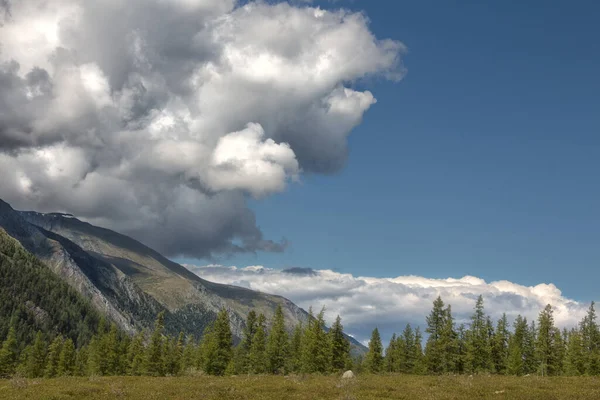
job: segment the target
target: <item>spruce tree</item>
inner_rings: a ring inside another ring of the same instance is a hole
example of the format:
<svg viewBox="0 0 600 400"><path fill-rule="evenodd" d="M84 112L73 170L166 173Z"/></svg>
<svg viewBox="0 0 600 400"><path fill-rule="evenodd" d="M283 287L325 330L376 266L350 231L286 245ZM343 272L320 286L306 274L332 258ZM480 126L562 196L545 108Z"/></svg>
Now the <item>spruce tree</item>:
<svg viewBox="0 0 600 400"><path fill-rule="evenodd" d="M596 375L600 374L600 331L596 320L597 318L595 310L595 303L592 302L584 319L581 321L580 326L581 338L585 353L585 371L587 375Z"/></svg>
<svg viewBox="0 0 600 400"><path fill-rule="evenodd" d="M419 327L417 327L415 331L415 340L413 348L413 358L414 360L413 373L419 375L425 374L427 371L427 366L423 352L422 346L422 342L423 338Z"/></svg>
<svg viewBox="0 0 600 400"><path fill-rule="evenodd" d="M349 367L350 361L350 343L344 335L340 316L338 315L329 332L329 342L331 345L331 365L332 371L337 372L341 371Z"/></svg>
<svg viewBox="0 0 600 400"><path fill-rule="evenodd" d="M163 347L164 314L164 312L159 313L155 322L155 328L150 339L146 352L144 363L144 371L147 375L154 376L160 376L164 374Z"/></svg>
<svg viewBox="0 0 600 400"><path fill-rule="evenodd" d="M44 373L44 377L48 378L52 378L57 376L59 360L62 349L64 339L60 336L57 336L54 340L49 346L46 361L46 365Z"/></svg>
<svg viewBox="0 0 600 400"><path fill-rule="evenodd" d="M8 332L7 336L2 345L0 349L0 378L10 376L15 373L17 365L18 355L18 346L15 327L12 324Z"/></svg>
<svg viewBox="0 0 600 400"><path fill-rule="evenodd" d="M496 374L505 374L507 369L508 355L508 346L509 336L508 323L506 314L503 314L501 318L498 320L496 329L492 341L492 358Z"/></svg>
<svg viewBox="0 0 600 400"><path fill-rule="evenodd" d="M473 314L471 317L471 324L466 336L466 366L468 372L473 373L487 372L492 369L491 348L490 333L488 319L484 313L483 297L480 295L477 300Z"/></svg>
<svg viewBox="0 0 600 400"><path fill-rule="evenodd" d="M129 347L127 353L128 366L127 367L127 374L135 376L142 374L144 366L145 353L144 342L144 337L145 335L143 330L135 335L129 344Z"/></svg>
<svg viewBox="0 0 600 400"><path fill-rule="evenodd" d="M408 373L412 373L414 368L416 356L415 358L415 351L415 334L410 324L407 324L401 336L398 337L397 342L397 347L400 353L398 372Z"/></svg>
<svg viewBox="0 0 600 400"><path fill-rule="evenodd" d="M383 348L378 328L375 328L372 333L371 338L369 342L368 351L365 358L365 366L368 372L373 373L378 373L382 372L384 364L383 363Z"/></svg>
<svg viewBox="0 0 600 400"><path fill-rule="evenodd" d="M536 357L540 373L543 375L556 375L559 371L558 347L560 344L556 342L555 329L552 306L548 305L540 312L538 319L538 328L535 347L536 347Z"/></svg>
<svg viewBox="0 0 600 400"><path fill-rule="evenodd" d="M399 368L398 352L398 342L395 332L391 338L389 343L385 351L384 362L384 368L385 372L397 372Z"/></svg>
<svg viewBox="0 0 600 400"><path fill-rule="evenodd" d="M303 324L301 322L296 325L290 339L290 344L289 349L290 349L288 361L288 370L292 372L299 372L301 368L302 364L302 340L304 332Z"/></svg>
<svg viewBox="0 0 600 400"><path fill-rule="evenodd" d="M329 337L325 330L324 311L324 307L316 317L312 317L312 312L309 312L309 321L306 327L302 340L302 345L301 368L303 372L310 373L328 373L331 367L331 346L329 342Z"/></svg>
<svg viewBox="0 0 600 400"><path fill-rule="evenodd" d="M184 348L182 359L182 365L181 369L184 373L190 369L194 364L194 358L196 350L196 345L193 336L188 335Z"/></svg>
<svg viewBox="0 0 600 400"><path fill-rule="evenodd" d="M443 300L438 296L433 303L433 308L430 313L426 318L427 327L425 331L429 334L425 348L425 358L427 365L427 370L431 373L435 374L444 372L444 353L443 332L446 327L446 313Z"/></svg>
<svg viewBox="0 0 600 400"><path fill-rule="evenodd" d="M288 336L285 327L285 322L283 312L281 305L278 305L275 312L274 318L267 342L266 349L267 362L268 372L274 374L280 374L285 372L286 360L288 356Z"/></svg>
<svg viewBox="0 0 600 400"><path fill-rule="evenodd" d="M267 372L268 364L267 366L266 349L266 339L267 335L266 330L266 319L264 315L260 314L257 320L256 329L252 342L249 354L249 371L253 373L260 374Z"/></svg>
<svg viewBox="0 0 600 400"><path fill-rule="evenodd" d="M523 374L524 368L522 344L516 336L517 335L513 335L509 340L507 365L506 372L511 375L515 375L519 376Z"/></svg>
<svg viewBox="0 0 600 400"><path fill-rule="evenodd" d="M74 375L79 376L84 376L88 375L88 347L83 345L76 353Z"/></svg>
<svg viewBox="0 0 600 400"><path fill-rule="evenodd" d="M204 358L204 371L209 374L214 375L224 375L233 355L232 344L232 336L229 319L229 314L226 309L222 309L218 314L206 342L205 351L203 354Z"/></svg>
<svg viewBox="0 0 600 400"><path fill-rule="evenodd" d="M579 330L573 329L568 333L567 350L565 360L565 374L572 376L580 376L586 373L587 359L584 347L582 336Z"/></svg>
<svg viewBox="0 0 600 400"><path fill-rule="evenodd" d="M26 376L30 378L34 378L43 376L46 365L45 361L46 357L46 343L41 332L38 331L36 335L35 339L33 343L26 353L27 357L25 371Z"/></svg>
<svg viewBox="0 0 600 400"><path fill-rule="evenodd" d="M71 376L75 374L76 357L76 353L74 344L73 340L69 338L64 341L59 357L57 371L57 376Z"/></svg>

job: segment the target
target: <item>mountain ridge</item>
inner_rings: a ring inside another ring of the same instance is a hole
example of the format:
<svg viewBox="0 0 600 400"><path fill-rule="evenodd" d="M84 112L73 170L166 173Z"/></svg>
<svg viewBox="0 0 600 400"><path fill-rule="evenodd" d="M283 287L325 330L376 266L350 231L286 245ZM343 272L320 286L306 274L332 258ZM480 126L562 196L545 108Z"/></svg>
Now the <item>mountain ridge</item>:
<svg viewBox="0 0 600 400"><path fill-rule="evenodd" d="M227 308L230 313L230 321L234 337L239 340L243 330L247 313L251 310L264 313L270 320L277 305L281 305L285 316L286 326L290 330L298 323L308 321L308 313L284 297L251 290L246 288L206 281L183 266L168 259L156 251L136 240L123 234L82 221L71 214L59 213L41 213L33 211L17 211L0 199L0 225L26 248L85 296L92 298L92 303L106 313L128 333L150 328L156 315L161 311L165 312L165 324L171 334L181 331L199 337L206 326L212 322L221 308ZM349 337L354 347L360 352L364 351L363 345Z"/></svg>

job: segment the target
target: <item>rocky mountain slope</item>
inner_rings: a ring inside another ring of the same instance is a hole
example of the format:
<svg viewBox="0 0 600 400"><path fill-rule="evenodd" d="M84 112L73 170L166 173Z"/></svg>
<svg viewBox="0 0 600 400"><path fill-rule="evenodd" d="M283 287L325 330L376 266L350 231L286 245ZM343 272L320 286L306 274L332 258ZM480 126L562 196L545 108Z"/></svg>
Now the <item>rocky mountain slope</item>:
<svg viewBox="0 0 600 400"><path fill-rule="evenodd" d="M285 298L234 286L213 283L200 278L184 267L171 261L136 240L107 229L94 226L67 214L54 213L48 214L15 211L6 203L0 200L0 227L85 296L100 310L108 315L125 330L131 332L151 327L155 317L161 310L166 312L165 320L168 331L174 334L180 331L199 336L221 308L226 307L230 312L232 331L237 338L241 335L247 313L252 310L263 313L270 318L278 304L282 305L287 324L290 329L299 322L305 322L309 316L306 312Z"/></svg>

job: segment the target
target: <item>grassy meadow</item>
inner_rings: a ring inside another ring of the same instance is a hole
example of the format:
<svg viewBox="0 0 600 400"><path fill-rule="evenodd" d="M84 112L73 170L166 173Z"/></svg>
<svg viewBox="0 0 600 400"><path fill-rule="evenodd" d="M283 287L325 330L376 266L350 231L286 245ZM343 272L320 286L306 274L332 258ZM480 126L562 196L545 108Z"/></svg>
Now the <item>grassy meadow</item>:
<svg viewBox="0 0 600 400"><path fill-rule="evenodd" d="M287 400L304 399L338 399L342 400L365 399L530 399L550 400L555 399L600 399L600 379L596 377L543 377L460 376L363 375L351 380L343 381L338 377L328 376L254 376L212 377L208 376L163 378L141 377L110 377L39 379L24 379L0 380L0 399L128 399L151 400L176 399L211 399L218 400L229 399L260 400L283 399Z"/></svg>

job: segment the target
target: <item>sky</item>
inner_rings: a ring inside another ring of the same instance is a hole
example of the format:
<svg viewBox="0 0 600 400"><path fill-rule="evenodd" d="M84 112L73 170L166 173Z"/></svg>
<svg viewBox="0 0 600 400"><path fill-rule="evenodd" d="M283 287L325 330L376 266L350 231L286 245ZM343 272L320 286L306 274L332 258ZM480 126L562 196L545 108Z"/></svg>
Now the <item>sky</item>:
<svg viewBox="0 0 600 400"><path fill-rule="evenodd" d="M276 254L241 255L228 262L234 265L262 264L269 267L292 266L331 269L380 277L413 274L434 278L473 275L489 280L505 279L529 285L553 281L569 296L587 301L597 298L596 280L600 273L600 225L598 172L600 168L600 45L598 41L600 6L595 2L530 2L526 5L507 2L464 2L460 5L427 1L407 1L388 3L353 1L332 4L366 12L370 20L370 28L379 37L399 39L409 48L403 60L408 74L398 83L377 81L368 86L378 100L349 138L350 155L345 169L333 176L303 176L301 184L291 186L286 192L252 204L263 231L272 237L284 236L291 242L290 251Z"/></svg>
<svg viewBox="0 0 600 400"><path fill-rule="evenodd" d="M378 321L385 320L384 338L406 322L420 323L435 296L442 295L454 306L459 319L466 317L480 293L494 318L503 311L520 312L532 318L548 301L557 307L557 321L572 326L591 300L597 300L600 229L598 170L600 166L600 43L600 6L595 2L460 2L405 1L397 2L352 1L238 2L231 0L132 0L128 2L68 0L0 1L0 172L0 197L18 209L69 212L84 220L128 234L210 279L283 295L303 306L327 306L329 321L339 312L361 341Z"/></svg>

